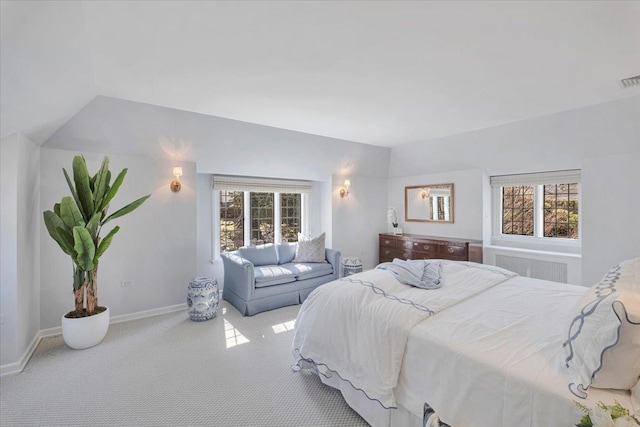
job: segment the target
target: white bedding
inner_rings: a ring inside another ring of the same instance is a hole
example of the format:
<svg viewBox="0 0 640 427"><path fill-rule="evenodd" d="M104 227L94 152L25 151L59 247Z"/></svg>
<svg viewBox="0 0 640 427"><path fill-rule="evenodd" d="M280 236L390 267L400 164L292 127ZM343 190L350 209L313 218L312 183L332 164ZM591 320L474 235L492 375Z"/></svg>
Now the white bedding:
<svg viewBox="0 0 640 427"><path fill-rule="evenodd" d="M401 284L390 271L374 270L323 285L312 292L303 305L298 316L293 344L294 357L307 360L317 366L321 374L329 370L336 372L356 389L362 390L369 399L376 400L385 408L395 408L394 388L397 384L408 335L413 326L458 303L501 283L515 274L499 268L483 266L479 264L443 261L442 276L442 288L429 291Z"/></svg>
<svg viewBox="0 0 640 427"><path fill-rule="evenodd" d="M374 270L324 285L313 292L305 302L298 317L293 345L295 358L303 357L314 363L322 374L340 376L343 392L345 382L372 401L372 415L364 417L373 425L389 425L386 416L379 417L380 404L387 408L399 405L421 418L424 403L428 402L444 422L454 426L573 426L580 420L581 412L573 403L576 398L569 392L562 368L563 357L562 344L568 323L568 310L587 288L518 277L510 278L503 275L504 270L491 267L495 272L468 267L467 263L452 263L445 266L443 288L436 290L423 290L400 284L386 271ZM624 406L631 407L629 393L592 389L584 404L591 405L598 401L612 403L615 398Z"/></svg>
<svg viewBox="0 0 640 427"><path fill-rule="evenodd" d="M410 333L396 395L399 401L413 413L421 414L424 403L428 402L444 422L454 426L573 426L579 421L582 413L573 402L578 399L568 390L568 381L564 373L562 343L566 338L569 310L587 288L520 277L516 277L469 300L461 303L414 327ZM591 405L600 400L611 404L615 398L626 407L631 408L629 393L591 389L587 400L580 403Z"/></svg>

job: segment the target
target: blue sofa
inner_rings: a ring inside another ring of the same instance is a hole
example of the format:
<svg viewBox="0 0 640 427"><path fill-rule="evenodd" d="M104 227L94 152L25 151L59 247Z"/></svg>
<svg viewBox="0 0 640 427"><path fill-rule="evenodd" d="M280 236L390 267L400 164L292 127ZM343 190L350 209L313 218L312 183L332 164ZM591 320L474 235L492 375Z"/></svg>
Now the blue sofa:
<svg viewBox="0 0 640 427"><path fill-rule="evenodd" d="M301 304L315 288L322 284L338 279L340 252L332 249L325 249L326 262L318 263L294 263L297 243L281 243L244 247L232 252L221 254L224 268L224 283L223 298L236 307L243 315L248 316L289 305Z"/></svg>

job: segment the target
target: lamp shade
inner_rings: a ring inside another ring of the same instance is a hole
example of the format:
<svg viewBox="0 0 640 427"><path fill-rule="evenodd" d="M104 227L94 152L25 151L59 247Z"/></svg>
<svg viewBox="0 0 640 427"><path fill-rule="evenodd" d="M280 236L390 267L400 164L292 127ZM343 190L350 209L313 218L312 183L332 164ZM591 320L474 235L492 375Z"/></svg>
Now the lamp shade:
<svg viewBox="0 0 640 427"><path fill-rule="evenodd" d="M347 187L351 186L349 185L351 184L349 179L346 179L344 182L344 186Z"/></svg>
<svg viewBox="0 0 640 427"><path fill-rule="evenodd" d="M174 167L173 170L173 175L177 177L183 176L182 175L182 168L180 167Z"/></svg>

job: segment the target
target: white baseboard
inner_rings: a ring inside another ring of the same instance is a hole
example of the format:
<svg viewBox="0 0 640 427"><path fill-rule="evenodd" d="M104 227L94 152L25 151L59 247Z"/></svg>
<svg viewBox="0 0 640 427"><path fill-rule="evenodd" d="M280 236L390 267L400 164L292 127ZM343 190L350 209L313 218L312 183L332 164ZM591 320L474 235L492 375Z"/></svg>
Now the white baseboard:
<svg viewBox="0 0 640 427"><path fill-rule="evenodd" d="M4 365L0 365L0 377L7 375L14 374L22 372L42 339L46 337L56 336L61 334L61 327L55 327L38 331L20 359L16 362ZM175 305L128 314L111 317L110 324L125 322L180 311L187 309L187 304L184 303Z"/></svg>
<svg viewBox="0 0 640 427"><path fill-rule="evenodd" d="M41 331L38 331L25 351L20 359L16 362L4 365L0 365L0 377L7 375L18 373L22 372L26 366L29 360L33 354L39 343L42 338Z"/></svg>

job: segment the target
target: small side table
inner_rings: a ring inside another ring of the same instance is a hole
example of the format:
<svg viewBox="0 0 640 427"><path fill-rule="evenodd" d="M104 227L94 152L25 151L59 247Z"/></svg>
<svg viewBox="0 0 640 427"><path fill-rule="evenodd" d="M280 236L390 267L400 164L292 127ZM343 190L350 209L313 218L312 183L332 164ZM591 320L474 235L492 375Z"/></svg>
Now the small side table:
<svg viewBox="0 0 640 427"><path fill-rule="evenodd" d="M346 256L342 258L341 263L342 277L346 277L363 271L362 262L360 258L355 256Z"/></svg>
<svg viewBox="0 0 640 427"><path fill-rule="evenodd" d="M205 321L216 317L220 294L216 278L201 277L197 277L190 280L188 287L187 302L189 309L189 315L192 321Z"/></svg>

